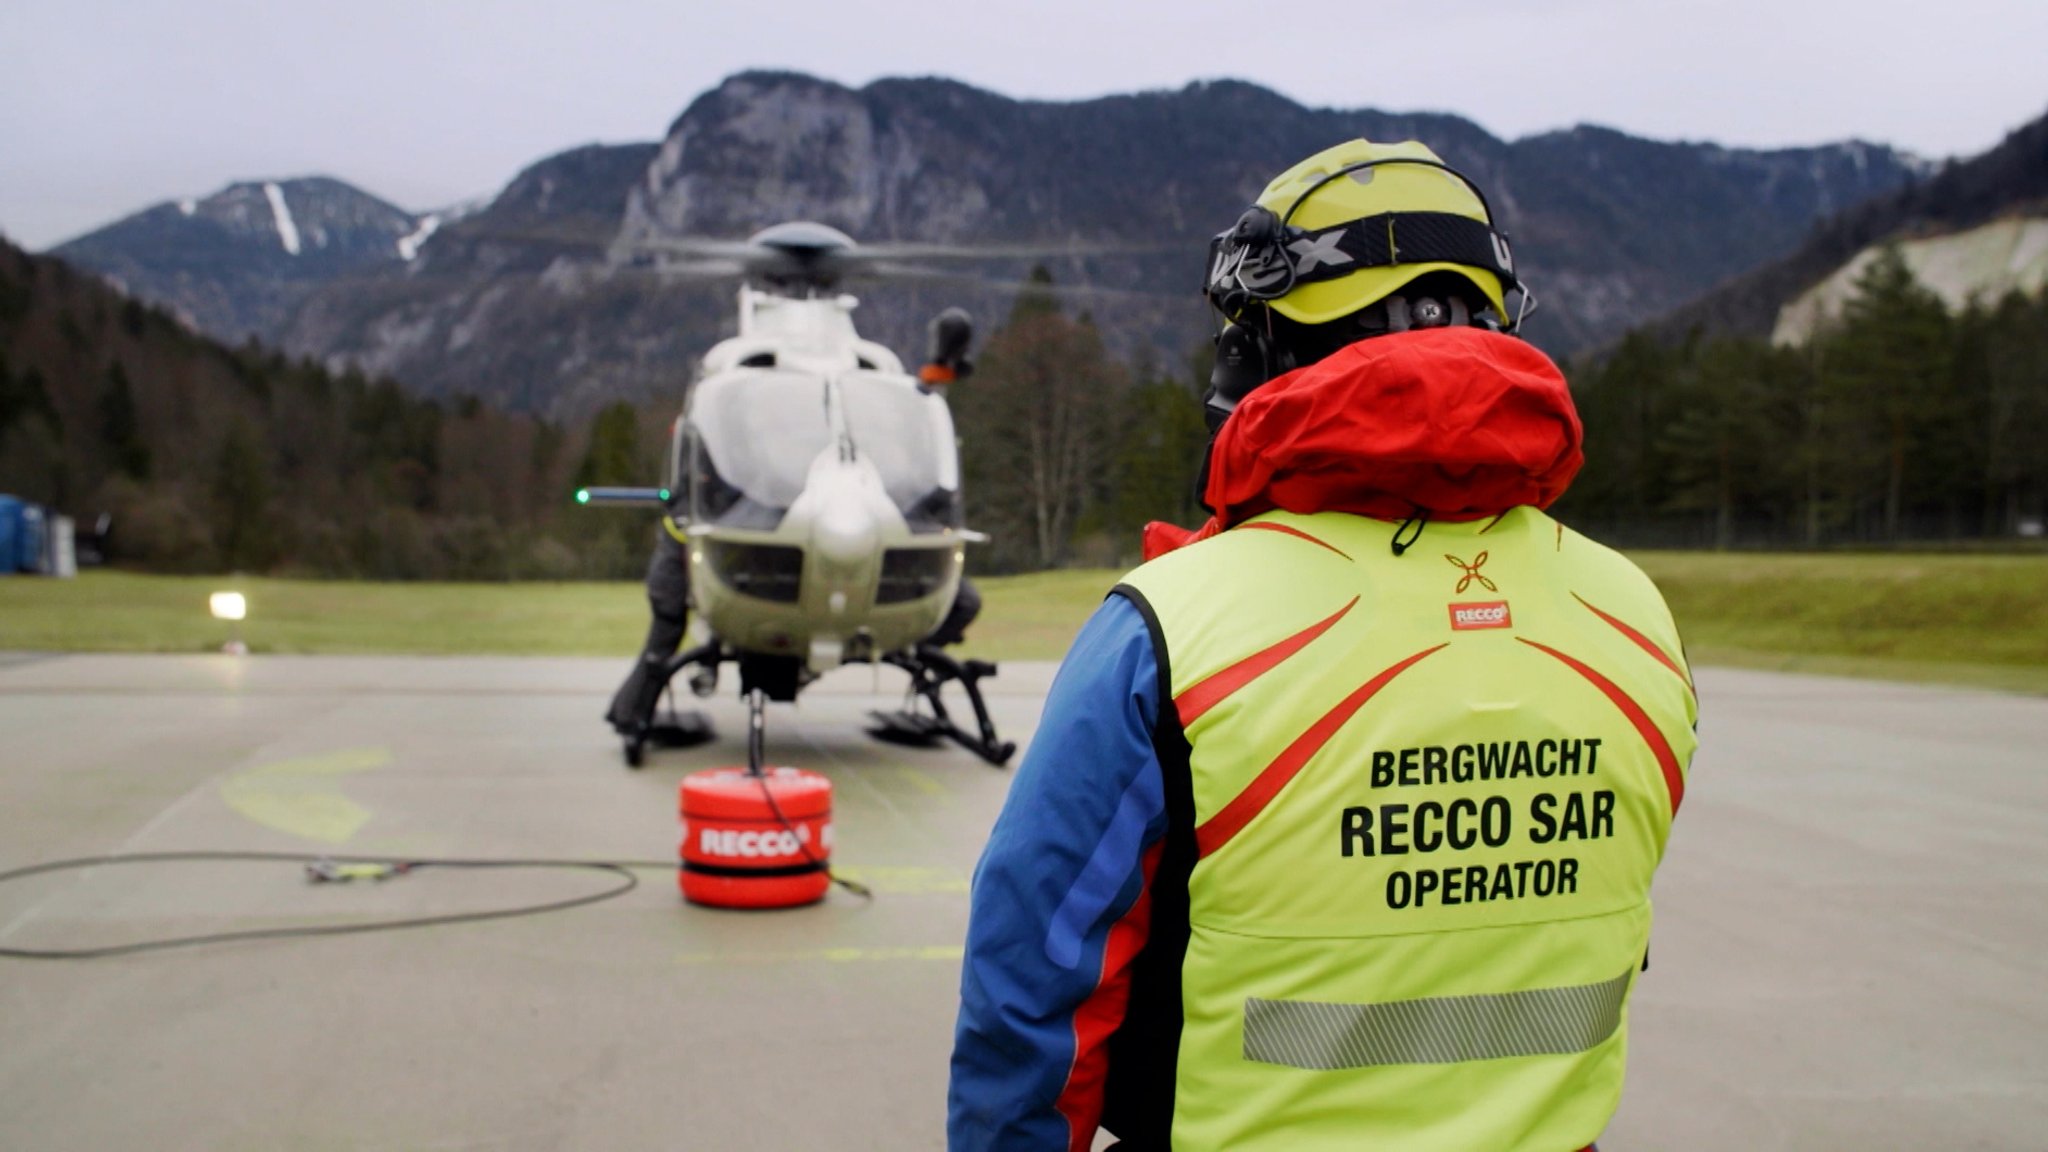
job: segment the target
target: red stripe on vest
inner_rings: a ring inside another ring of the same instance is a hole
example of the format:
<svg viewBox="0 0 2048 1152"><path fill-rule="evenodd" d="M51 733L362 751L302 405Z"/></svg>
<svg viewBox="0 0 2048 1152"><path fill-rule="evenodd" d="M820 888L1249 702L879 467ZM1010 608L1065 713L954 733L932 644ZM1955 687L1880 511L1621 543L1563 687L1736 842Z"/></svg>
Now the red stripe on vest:
<svg viewBox="0 0 2048 1152"><path fill-rule="evenodd" d="M1574 599L1621 633L1681 678L1690 690L1693 686L1686 671L1656 644L1645 635L1618 618L1593 605L1573 592Z"/></svg>
<svg viewBox="0 0 2048 1152"><path fill-rule="evenodd" d="M1672 814L1676 815L1684 794L1684 776L1668 740L1639 704L1618 686L1588 665L1557 650L1527 638L1516 637L1523 643L1550 654L1583 676L1609 698L1633 725L1649 747L1663 772L1670 798Z"/></svg>
<svg viewBox="0 0 2048 1152"><path fill-rule="evenodd" d="M1195 830L1199 856L1206 857L1227 843L1266 807L1333 735L1370 699L1403 671L1449 645L1441 644L1412 655L1375 676L1302 733L1281 754L1219 812Z"/></svg>
<svg viewBox="0 0 2048 1152"><path fill-rule="evenodd" d="M1238 528L1272 531L1282 533L1308 541L1332 552L1348 561L1353 559L1348 554L1328 543L1310 534L1288 525L1266 521L1256 521L1239 525Z"/></svg>
<svg viewBox="0 0 2048 1152"><path fill-rule="evenodd" d="M1142 856L1142 888L1131 908L1110 928L1096 987L1076 1010L1073 1023L1075 1052L1068 1076L1054 1107L1068 1123L1070 1152L1088 1152L1100 1123L1108 1065L1107 1041L1124 1020L1129 1000L1130 966L1148 939L1153 883L1164 842L1156 841Z"/></svg>
<svg viewBox="0 0 2048 1152"><path fill-rule="evenodd" d="M1359 597L1354 596L1342 609L1316 624L1213 674L1192 686L1176 697L1174 703L1184 729L1212 707L1296 653L1332 627L1358 603Z"/></svg>

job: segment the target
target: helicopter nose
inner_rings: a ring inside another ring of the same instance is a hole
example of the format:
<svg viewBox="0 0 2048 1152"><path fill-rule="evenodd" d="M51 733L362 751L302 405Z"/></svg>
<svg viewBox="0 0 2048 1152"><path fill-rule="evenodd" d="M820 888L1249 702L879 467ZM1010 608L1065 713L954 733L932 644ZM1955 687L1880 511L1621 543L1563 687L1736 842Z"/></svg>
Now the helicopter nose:
<svg viewBox="0 0 2048 1152"><path fill-rule="evenodd" d="M840 502L829 508L815 521L813 538L815 547L822 558L837 565L849 567L866 564L876 555L881 543L879 528L873 516L866 510L850 502Z"/></svg>

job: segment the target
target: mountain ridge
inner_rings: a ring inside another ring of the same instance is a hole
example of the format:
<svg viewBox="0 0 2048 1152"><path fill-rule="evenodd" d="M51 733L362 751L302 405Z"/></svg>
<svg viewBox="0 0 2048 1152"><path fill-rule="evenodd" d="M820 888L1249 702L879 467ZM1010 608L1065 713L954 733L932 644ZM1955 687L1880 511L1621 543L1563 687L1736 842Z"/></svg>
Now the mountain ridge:
<svg viewBox="0 0 2048 1152"><path fill-rule="evenodd" d="M1820 220L1798 246L1781 257L1728 280L1648 325L1651 334L1669 342L1694 334L1766 337L1778 326L1783 310L1870 248L1894 241L1963 233L2013 213L2048 215L2048 112L2008 133L1998 145L1976 157L1946 161L1929 177Z"/></svg>
<svg viewBox="0 0 2048 1152"><path fill-rule="evenodd" d="M236 181L205 197L164 201L52 248L49 254L96 272L127 293L168 308L191 326L234 343L249 337L274 338L296 306L310 291L340 276L399 256L401 241L417 232L421 218L337 178L316 175L282 179Z"/></svg>
<svg viewBox="0 0 2048 1152"><path fill-rule="evenodd" d="M1916 160L1867 142L1769 151L1643 140L1589 124L1505 141L1456 114L1307 107L1255 84L1227 79L1077 101L1020 101L946 78L886 78L855 88L795 72L736 73L688 102L659 142L574 148L531 164L479 213L434 232L411 261L366 262L311 287L269 335L295 353L394 375L430 396L477 390L499 402L564 414L676 387L703 344L721 332L728 290L662 281L636 266L636 255L677 236L739 236L787 218L819 219L864 240L1171 246L1176 256L1052 260L1059 281L1105 291L1088 302L1118 352L1177 362L1208 325L1194 290L1206 236L1229 223L1274 172L1343 138L1421 138L1487 189L1545 306L1531 322L1531 337L1556 354L1598 344L1783 250L1830 210L1909 183ZM935 307L962 302L988 319L1006 314L1009 291L971 282L877 290L861 321L878 338L908 349ZM983 280L1019 278L1016 266L977 268Z"/></svg>

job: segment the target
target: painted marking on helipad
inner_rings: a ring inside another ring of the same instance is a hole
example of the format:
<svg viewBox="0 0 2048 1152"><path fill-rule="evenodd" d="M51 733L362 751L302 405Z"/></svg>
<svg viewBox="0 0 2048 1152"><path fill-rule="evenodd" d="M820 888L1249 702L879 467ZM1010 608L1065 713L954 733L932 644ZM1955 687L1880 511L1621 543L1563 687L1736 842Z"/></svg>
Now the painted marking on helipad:
<svg viewBox="0 0 2048 1152"><path fill-rule="evenodd" d="M867 948L851 947L765 952L704 952L679 954L677 961L683 964L841 963L864 963L913 961L957 963L963 959L964 949L961 945L938 945L936 946Z"/></svg>
<svg viewBox="0 0 2048 1152"><path fill-rule="evenodd" d="M948 789L939 781L920 769L906 766L900 766L889 769L890 773L915 789L928 795L944 796L948 794Z"/></svg>
<svg viewBox="0 0 2048 1152"><path fill-rule="evenodd" d="M878 893L897 894L926 894L941 893L964 894L970 890L970 878L964 873L950 868L871 866L835 864L835 875L864 885Z"/></svg>
<svg viewBox="0 0 2048 1152"><path fill-rule="evenodd" d="M221 786L222 799L233 810L256 824L300 838L338 846L347 842L372 818L371 810L326 786L331 778L387 766L391 758L388 747L364 747L263 764L229 778Z"/></svg>

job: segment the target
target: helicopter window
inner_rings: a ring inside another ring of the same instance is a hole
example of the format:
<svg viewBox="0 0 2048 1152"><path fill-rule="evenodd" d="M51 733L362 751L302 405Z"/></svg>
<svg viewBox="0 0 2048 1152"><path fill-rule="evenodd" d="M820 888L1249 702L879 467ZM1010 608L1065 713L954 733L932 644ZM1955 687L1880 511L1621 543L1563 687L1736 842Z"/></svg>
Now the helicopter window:
<svg viewBox="0 0 2048 1152"><path fill-rule="evenodd" d="M690 428L687 435L692 515L699 519L717 521L743 499L743 494L721 476L703 446L696 429Z"/></svg>
<svg viewBox="0 0 2048 1152"><path fill-rule="evenodd" d="M965 526L959 491L955 489L935 488L922 499L903 510L908 527L915 533L934 533L949 528L957 529Z"/></svg>
<svg viewBox="0 0 2048 1152"><path fill-rule="evenodd" d="M841 378L846 422L856 450L873 463L892 502L907 514L929 500L935 489L958 490L957 461L950 417L942 400L890 377L850 375Z"/></svg>
<svg viewBox="0 0 2048 1152"><path fill-rule="evenodd" d="M813 460L832 445L821 382L812 377L789 372L706 379L694 396L689 417L711 469L747 499L768 509L787 509L803 491Z"/></svg>
<svg viewBox="0 0 2048 1152"><path fill-rule="evenodd" d="M742 594L775 602L794 603L799 600L804 552L799 548L775 545L759 545L710 540L707 548L710 566L722 581Z"/></svg>
<svg viewBox="0 0 2048 1152"><path fill-rule="evenodd" d="M763 351L749 355L739 361L739 366L763 368L773 367L777 366L777 357L773 351Z"/></svg>
<svg viewBox="0 0 2048 1152"><path fill-rule="evenodd" d="M886 549L877 589L876 602L882 604L907 602L936 594L954 572L954 557L950 546L934 548Z"/></svg>

